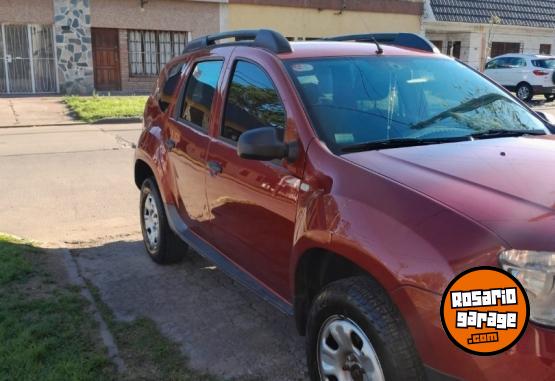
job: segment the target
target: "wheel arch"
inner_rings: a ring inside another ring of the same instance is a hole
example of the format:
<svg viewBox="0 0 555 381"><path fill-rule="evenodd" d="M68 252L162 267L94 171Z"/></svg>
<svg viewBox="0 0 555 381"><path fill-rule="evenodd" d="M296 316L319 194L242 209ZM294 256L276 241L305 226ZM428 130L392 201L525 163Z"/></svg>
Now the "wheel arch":
<svg viewBox="0 0 555 381"><path fill-rule="evenodd" d="M522 85L526 85L530 87L531 89L532 87L532 85L528 82L524 80L517 83L517 85L515 87L516 89Z"/></svg>
<svg viewBox="0 0 555 381"><path fill-rule="evenodd" d="M136 186L140 189L142 184L147 178L152 177L156 177L154 172L147 162L141 159L137 159L135 162L134 171L134 179Z"/></svg>
<svg viewBox="0 0 555 381"><path fill-rule="evenodd" d="M295 267L293 283L293 303L296 326L299 334L304 335L306 331L307 316L312 302L320 290L328 284L335 281L355 276L365 276L373 279L385 289L388 290L384 282L384 277L387 278L391 275L382 265L371 266L370 270L358 264L360 262L355 258L349 257L338 252L321 247L313 247L306 250L299 256ZM376 276L373 274L381 274L381 276ZM390 278L385 283L390 283Z"/></svg>

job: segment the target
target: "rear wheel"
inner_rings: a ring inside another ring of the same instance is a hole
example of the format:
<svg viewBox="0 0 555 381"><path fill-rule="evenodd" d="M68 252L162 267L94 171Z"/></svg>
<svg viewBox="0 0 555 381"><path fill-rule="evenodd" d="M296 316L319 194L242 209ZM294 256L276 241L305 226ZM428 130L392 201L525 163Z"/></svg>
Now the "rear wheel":
<svg viewBox="0 0 555 381"><path fill-rule="evenodd" d="M170 228L166 216L162 200L157 186L155 181L152 177L145 179L141 187L140 208L141 228L145 247L151 259L160 264L172 263L181 260L189 248Z"/></svg>
<svg viewBox="0 0 555 381"><path fill-rule="evenodd" d="M533 90L531 86L527 83L522 83L517 86L516 93L517 96L520 100L528 102L529 101L533 98Z"/></svg>
<svg viewBox="0 0 555 381"><path fill-rule="evenodd" d="M312 304L308 319L307 332L307 358L312 381L346 381L425 380L423 367L405 323L383 289L374 281L365 277L354 277L333 282L324 288Z"/></svg>

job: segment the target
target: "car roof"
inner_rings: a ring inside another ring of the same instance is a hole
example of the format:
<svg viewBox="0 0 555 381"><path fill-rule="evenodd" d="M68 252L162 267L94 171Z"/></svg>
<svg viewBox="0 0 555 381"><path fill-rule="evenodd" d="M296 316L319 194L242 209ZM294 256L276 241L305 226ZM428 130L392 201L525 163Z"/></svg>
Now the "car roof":
<svg viewBox="0 0 555 381"><path fill-rule="evenodd" d="M528 58L533 58L544 59L555 58L553 57L554 56L529 53L509 53L491 58L494 59L507 57Z"/></svg>
<svg viewBox="0 0 555 381"><path fill-rule="evenodd" d="M383 44L379 44L384 53L377 54L377 47L375 43L359 42L320 41L304 41L302 42L290 42L292 52L282 53L276 55L281 59L285 60L307 58L332 57L351 56L374 56L378 55L383 56L442 56L441 54L428 52L422 50Z"/></svg>

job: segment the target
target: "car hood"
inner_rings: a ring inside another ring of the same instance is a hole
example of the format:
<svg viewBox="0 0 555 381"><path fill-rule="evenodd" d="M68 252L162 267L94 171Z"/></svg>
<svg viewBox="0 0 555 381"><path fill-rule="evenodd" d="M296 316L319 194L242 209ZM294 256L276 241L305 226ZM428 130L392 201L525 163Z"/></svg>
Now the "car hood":
<svg viewBox="0 0 555 381"><path fill-rule="evenodd" d="M555 250L555 136L550 136L489 139L363 152L344 155L345 159L420 192L472 219L493 232L508 246L521 249L540 250Z"/></svg>

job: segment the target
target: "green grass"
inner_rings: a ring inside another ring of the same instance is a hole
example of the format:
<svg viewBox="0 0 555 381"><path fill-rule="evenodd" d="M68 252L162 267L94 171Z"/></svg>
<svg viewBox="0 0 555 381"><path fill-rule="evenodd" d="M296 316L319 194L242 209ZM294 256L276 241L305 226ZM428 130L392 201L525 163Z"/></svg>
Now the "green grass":
<svg viewBox="0 0 555 381"><path fill-rule="evenodd" d="M160 380L183 381L217 381L215 377L192 370L186 367L187 360L180 350L179 345L162 336L152 319L140 318L130 322L117 321L108 306L101 299L98 291L92 284L88 283L89 288L102 315L117 342L120 353L128 369L127 378L131 380Z"/></svg>
<svg viewBox="0 0 555 381"><path fill-rule="evenodd" d="M92 96L88 97L74 96L64 97L64 101L75 114L77 119L87 122L92 122L107 118L134 117L141 117L143 113L147 97L145 96Z"/></svg>
<svg viewBox="0 0 555 381"><path fill-rule="evenodd" d="M73 380L77 381L154 380L183 381L214 381L218 378L189 369L185 358L178 345L161 334L152 320L141 318L128 322L116 320L111 310L101 299L98 291L89 281L86 286L91 292L99 311L113 335L126 368L123 374L117 372L115 365L110 361L99 338L98 327L92 317L89 303L81 295L79 287L68 285L57 272L64 269L57 258L50 257L50 262L55 258L56 267L49 263L48 256L53 256L27 243L0 233L0 381L8 380L29 381L39 380L44 381Z"/></svg>
<svg viewBox="0 0 555 381"><path fill-rule="evenodd" d="M114 369L105 352L96 339L96 324L86 311L87 303L76 288L58 285L57 280L34 262L33 257L39 257L44 254L28 244L0 234L0 380L113 380Z"/></svg>

